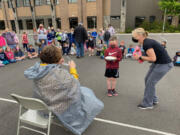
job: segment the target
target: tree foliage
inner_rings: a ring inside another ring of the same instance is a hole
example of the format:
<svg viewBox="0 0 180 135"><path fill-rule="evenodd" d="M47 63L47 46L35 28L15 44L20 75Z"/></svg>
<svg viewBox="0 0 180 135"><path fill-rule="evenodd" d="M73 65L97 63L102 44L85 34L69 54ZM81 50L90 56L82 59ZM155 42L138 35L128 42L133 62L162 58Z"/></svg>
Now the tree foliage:
<svg viewBox="0 0 180 135"><path fill-rule="evenodd" d="M167 14L169 15L176 16L180 15L180 1L178 0L160 0L159 3L159 5L161 9L161 10L165 11L163 10L167 9Z"/></svg>

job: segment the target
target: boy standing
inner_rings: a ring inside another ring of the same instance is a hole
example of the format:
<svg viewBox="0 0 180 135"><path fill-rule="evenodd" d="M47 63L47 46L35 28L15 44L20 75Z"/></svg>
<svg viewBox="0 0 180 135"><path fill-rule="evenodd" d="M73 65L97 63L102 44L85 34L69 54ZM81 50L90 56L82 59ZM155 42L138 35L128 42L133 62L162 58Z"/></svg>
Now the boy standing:
<svg viewBox="0 0 180 135"><path fill-rule="evenodd" d="M105 77L107 77L107 82L108 96L110 97L114 96L118 96L118 94L115 89L116 87L117 78L119 78L119 63L122 59L122 52L120 48L118 48L117 36L116 38L116 36L112 36L110 39L109 47L105 52L105 59L107 56L111 56L116 58L115 60L111 61L106 60L106 66Z"/></svg>

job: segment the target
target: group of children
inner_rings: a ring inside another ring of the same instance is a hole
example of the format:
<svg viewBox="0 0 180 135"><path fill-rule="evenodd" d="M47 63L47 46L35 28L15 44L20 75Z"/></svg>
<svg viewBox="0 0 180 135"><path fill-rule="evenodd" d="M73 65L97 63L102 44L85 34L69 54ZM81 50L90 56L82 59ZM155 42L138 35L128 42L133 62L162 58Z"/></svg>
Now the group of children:
<svg viewBox="0 0 180 135"><path fill-rule="evenodd" d="M19 45L18 44L14 47L13 45L13 47L9 45L6 44L6 39L1 36L0 37L0 67L2 67L8 64L12 63L16 63L18 61L24 60L26 58L30 58L30 59L38 57L38 52L37 54L33 46L34 45L28 45L28 41L27 34L24 32L22 35L22 43L24 50L25 51L21 50L21 49ZM27 57L26 55L25 53L27 53Z"/></svg>

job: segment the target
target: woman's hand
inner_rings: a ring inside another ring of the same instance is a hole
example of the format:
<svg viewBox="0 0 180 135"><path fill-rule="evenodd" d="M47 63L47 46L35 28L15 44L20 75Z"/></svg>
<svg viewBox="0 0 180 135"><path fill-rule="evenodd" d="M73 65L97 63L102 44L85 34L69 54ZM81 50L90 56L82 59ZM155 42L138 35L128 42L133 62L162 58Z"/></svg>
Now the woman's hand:
<svg viewBox="0 0 180 135"><path fill-rule="evenodd" d="M69 64L68 62L70 68L76 68L76 65L74 61L72 59L70 62L69 60Z"/></svg>

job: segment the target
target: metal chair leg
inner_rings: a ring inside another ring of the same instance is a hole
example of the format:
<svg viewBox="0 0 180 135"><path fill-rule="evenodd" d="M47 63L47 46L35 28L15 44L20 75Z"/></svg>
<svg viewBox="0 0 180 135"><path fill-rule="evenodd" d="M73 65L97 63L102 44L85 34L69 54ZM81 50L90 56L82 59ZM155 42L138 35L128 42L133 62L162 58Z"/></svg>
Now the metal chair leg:
<svg viewBox="0 0 180 135"><path fill-rule="evenodd" d="M20 119L22 107L20 104L19 109L19 113L18 120L17 131L17 135L19 135L20 131L20 121L21 123Z"/></svg>
<svg viewBox="0 0 180 135"><path fill-rule="evenodd" d="M48 127L47 135L50 135L50 130L52 117L52 112L49 112L49 116Z"/></svg>

